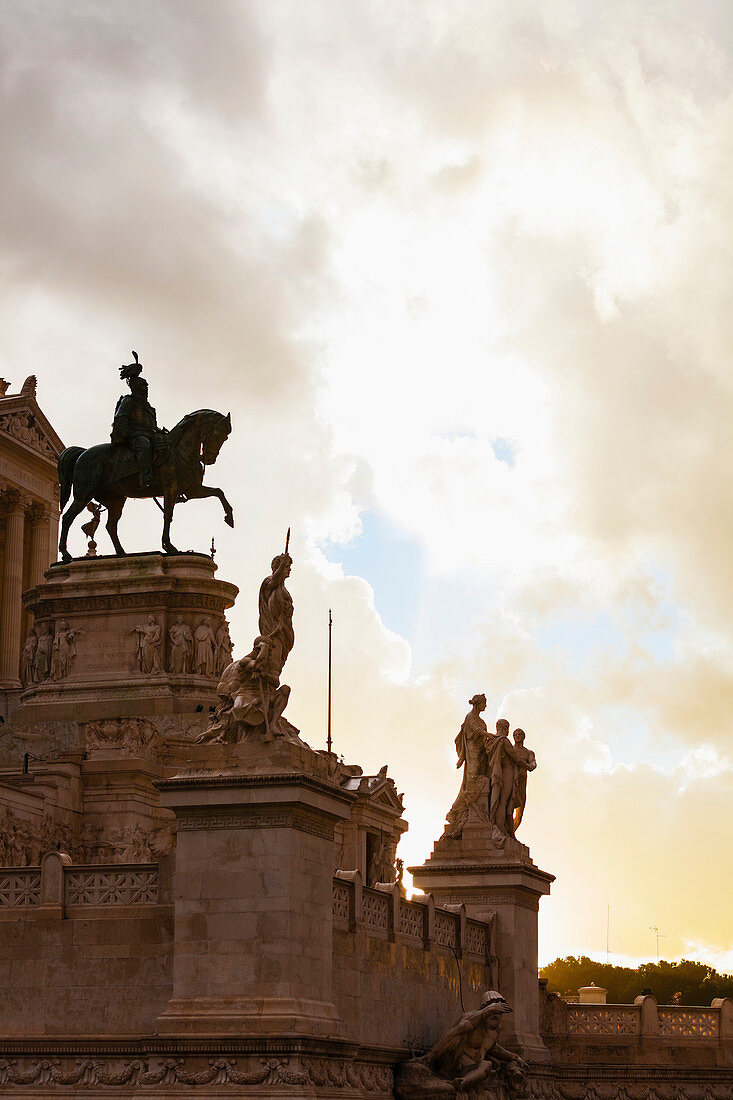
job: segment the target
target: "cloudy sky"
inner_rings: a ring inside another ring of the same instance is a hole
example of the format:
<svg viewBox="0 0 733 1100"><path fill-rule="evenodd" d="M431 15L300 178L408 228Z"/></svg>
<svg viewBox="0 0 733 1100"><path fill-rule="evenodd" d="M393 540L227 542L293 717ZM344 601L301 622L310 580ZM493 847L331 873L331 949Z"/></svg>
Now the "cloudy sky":
<svg viewBox="0 0 733 1100"><path fill-rule="evenodd" d="M2 0L1 369L14 388L36 372L40 403L67 444L89 445L107 439L122 363L138 350L163 425L202 405L232 412L233 434L207 479L224 487L236 510L237 530L225 527L216 501L180 508L173 533L179 547L205 550L215 534L220 574L241 586L231 628L241 656L256 633L256 587L292 526L297 640L285 674L293 690L288 714L314 747L325 741L327 612L334 608L334 746L369 770L389 762L412 823L400 851L409 865L427 856L458 786L453 740L474 691L487 693L489 722L502 715L523 728L539 759L520 836L558 881L540 913L541 958L605 951L608 904L613 957L653 957L656 923L665 957L696 957L732 969L733 641L733 432L732 329L733 14L720 0L517 0L500 2L145 0ZM130 505L120 527L127 550L155 547L160 516L151 502Z"/></svg>

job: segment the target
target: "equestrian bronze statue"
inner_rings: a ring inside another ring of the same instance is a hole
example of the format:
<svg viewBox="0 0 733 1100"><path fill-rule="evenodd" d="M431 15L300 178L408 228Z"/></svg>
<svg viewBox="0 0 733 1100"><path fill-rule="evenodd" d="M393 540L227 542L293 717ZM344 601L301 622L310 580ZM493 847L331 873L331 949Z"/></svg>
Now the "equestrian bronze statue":
<svg viewBox="0 0 733 1100"><path fill-rule="evenodd" d="M59 549L63 562L72 560L67 548L68 531L76 518L94 499L107 510L106 527L118 556L125 553L117 533L118 523L127 498L162 498L163 523L162 546L165 553L174 554L178 552L169 539L174 504L196 498L217 497L222 504L226 524L234 526L233 509L221 488L203 486L205 467L214 463L224 442L231 432L231 417L209 409L202 409L186 415L169 431L158 427L155 409L149 404L147 381L141 377L142 365L133 351L134 362L120 369L120 377L127 381L130 392L119 399L115 410L110 443L87 448L69 447L59 457L60 506L63 512L73 491L73 499L62 519Z"/></svg>

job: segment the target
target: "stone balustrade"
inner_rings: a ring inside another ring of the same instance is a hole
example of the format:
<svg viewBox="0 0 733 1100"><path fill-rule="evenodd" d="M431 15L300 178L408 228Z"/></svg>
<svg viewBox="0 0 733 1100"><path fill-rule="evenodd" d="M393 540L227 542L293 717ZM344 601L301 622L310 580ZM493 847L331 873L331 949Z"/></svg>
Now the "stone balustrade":
<svg viewBox="0 0 733 1100"><path fill-rule="evenodd" d="M18 868L0 868L0 918L12 911L17 920L18 911L36 912L40 915L48 915L52 910L60 916L72 915L76 909L150 905L159 905L159 864L97 864L90 866L74 866L66 854L55 852L45 855L40 867Z"/></svg>
<svg viewBox="0 0 733 1100"><path fill-rule="evenodd" d="M634 1050L645 1060L668 1061L673 1048L693 1047L702 1053L707 1050L711 1059L722 1065L733 1061L733 998L716 998L709 1007L659 1006L654 995L639 996L633 1005L603 1005L568 1003L558 996L544 993L543 997L542 1028L543 1038L549 1047L570 1060L584 1060L609 1047L626 1048L628 1061L635 1061Z"/></svg>
<svg viewBox="0 0 733 1100"><path fill-rule="evenodd" d="M362 927L368 935L394 941L398 937L404 942L430 949L434 945L446 947L455 951L457 955L469 954L490 965L494 962L491 941L491 926L485 922L468 919L463 905L446 908L436 907L431 894L419 899L407 899L401 896L398 886L383 885L374 889L363 886L359 872L338 871L333 881L333 916L336 927L353 931Z"/></svg>

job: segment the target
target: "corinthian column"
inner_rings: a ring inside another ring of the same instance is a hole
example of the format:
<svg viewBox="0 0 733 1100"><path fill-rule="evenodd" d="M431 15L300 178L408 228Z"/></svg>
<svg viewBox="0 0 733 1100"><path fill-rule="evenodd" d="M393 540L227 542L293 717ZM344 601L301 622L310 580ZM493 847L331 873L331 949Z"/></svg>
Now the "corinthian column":
<svg viewBox="0 0 733 1100"><path fill-rule="evenodd" d="M34 504L29 513L30 525L30 554L28 584L29 589L42 582L45 571L49 566L50 524L50 513L49 509L40 504Z"/></svg>
<svg viewBox="0 0 733 1100"><path fill-rule="evenodd" d="M4 494L6 536L0 608L0 687L15 688L20 686L19 669L21 643L23 560L24 514L28 501L20 494L12 491Z"/></svg>

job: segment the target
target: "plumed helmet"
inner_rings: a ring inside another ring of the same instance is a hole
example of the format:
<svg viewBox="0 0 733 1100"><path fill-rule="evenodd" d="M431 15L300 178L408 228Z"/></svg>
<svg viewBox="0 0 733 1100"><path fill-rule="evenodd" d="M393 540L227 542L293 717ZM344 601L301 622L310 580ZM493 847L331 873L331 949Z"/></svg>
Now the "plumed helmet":
<svg viewBox="0 0 733 1100"><path fill-rule="evenodd" d="M133 363L126 365L120 366L120 378L124 380L128 380L132 378L138 378L142 371L143 366L139 361L137 352L133 350L132 353L134 359Z"/></svg>

